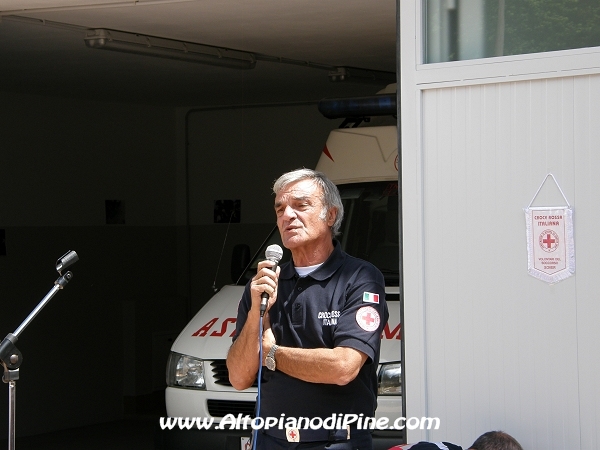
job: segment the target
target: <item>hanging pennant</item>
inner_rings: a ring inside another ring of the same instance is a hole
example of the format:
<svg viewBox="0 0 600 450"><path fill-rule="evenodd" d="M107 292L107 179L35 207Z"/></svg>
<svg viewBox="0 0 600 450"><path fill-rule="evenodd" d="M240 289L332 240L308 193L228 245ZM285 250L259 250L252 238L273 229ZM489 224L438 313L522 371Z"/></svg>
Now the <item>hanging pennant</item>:
<svg viewBox="0 0 600 450"><path fill-rule="evenodd" d="M544 179L533 198L528 207L524 209L526 218L528 261L528 271L530 275L549 283L555 283L569 277L575 273L575 262L573 216L573 210L553 175L549 173ZM548 177L552 178L566 202L566 206L531 207L534 201Z"/></svg>

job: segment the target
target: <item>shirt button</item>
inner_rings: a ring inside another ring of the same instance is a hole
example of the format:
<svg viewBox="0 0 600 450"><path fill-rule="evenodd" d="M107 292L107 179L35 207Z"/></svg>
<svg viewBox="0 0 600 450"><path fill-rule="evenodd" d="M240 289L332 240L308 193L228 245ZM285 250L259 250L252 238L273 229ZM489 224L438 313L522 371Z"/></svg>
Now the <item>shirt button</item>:
<svg viewBox="0 0 600 450"><path fill-rule="evenodd" d="M297 289L300 293L303 289L300 285Z"/></svg>

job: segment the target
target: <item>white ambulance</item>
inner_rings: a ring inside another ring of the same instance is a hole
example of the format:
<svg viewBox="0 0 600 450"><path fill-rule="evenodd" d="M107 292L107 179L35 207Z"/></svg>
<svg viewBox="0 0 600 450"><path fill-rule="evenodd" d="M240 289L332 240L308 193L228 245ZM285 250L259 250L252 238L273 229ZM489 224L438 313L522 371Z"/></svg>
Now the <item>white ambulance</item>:
<svg viewBox="0 0 600 450"><path fill-rule="evenodd" d="M344 203L345 215L339 239L344 250L351 255L370 261L383 272L386 283L386 298L390 315L383 331L378 381L378 406L375 417L388 417L390 425L402 415L400 364L401 349L399 243L398 198L398 139L396 125L368 126L336 129L330 133L316 170L324 172L338 187ZM187 422L190 429L177 425L160 433L157 439L157 448L174 449L218 449L245 450L252 431L251 426L245 429L217 429L222 417L241 417L254 414L257 391L255 386L243 391L236 391L229 382L225 360L235 328L238 304L245 285L255 272L257 262L264 259L265 246L275 243L281 244L278 232L276 227L235 285L225 286L195 315L172 345L167 367L166 407L168 418L187 418L214 419L210 430L199 429L198 423ZM403 432L395 430L376 430L373 434L375 449L387 449L401 442ZM286 249L282 263L290 257ZM356 124L360 119L349 121Z"/></svg>

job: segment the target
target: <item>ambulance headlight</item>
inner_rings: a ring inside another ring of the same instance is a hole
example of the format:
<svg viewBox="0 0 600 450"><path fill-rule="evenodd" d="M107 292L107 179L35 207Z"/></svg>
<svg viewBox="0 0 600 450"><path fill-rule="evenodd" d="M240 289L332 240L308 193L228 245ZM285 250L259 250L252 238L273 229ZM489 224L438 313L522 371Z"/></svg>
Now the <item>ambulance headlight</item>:
<svg viewBox="0 0 600 450"><path fill-rule="evenodd" d="M174 352L171 352L168 360L167 367L166 378L167 386L174 387L179 387L197 389L205 389L206 385L205 380L204 361L200 359Z"/></svg>
<svg viewBox="0 0 600 450"><path fill-rule="evenodd" d="M378 376L378 395L402 395L401 376L401 366L400 362L382 364Z"/></svg>

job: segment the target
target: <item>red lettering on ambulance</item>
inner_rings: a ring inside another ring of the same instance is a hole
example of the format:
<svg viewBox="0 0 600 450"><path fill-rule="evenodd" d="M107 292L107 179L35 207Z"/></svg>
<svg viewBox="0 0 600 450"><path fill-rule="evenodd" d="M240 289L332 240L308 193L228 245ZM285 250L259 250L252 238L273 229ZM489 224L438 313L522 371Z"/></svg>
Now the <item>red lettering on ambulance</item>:
<svg viewBox="0 0 600 450"><path fill-rule="evenodd" d="M210 336L214 336L219 337L223 336L227 330L227 329L229 323L235 324L236 322L236 318L227 318L222 323L220 332L216 331L212 332ZM234 331L235 333L235 329L234 327Z"/></svg>
<svg viewBox="0 0 600 450"><path fill-rule="evenodd" d="M390 328L389 323L386 323L384 327L383 332L381 336L381 339L394 339L394 336L396 336L395 339L400 340L401 338L401 333L400 335L401 328L401 324L399 324L392 330L390 330Z"/></svg>
<svg viewBox="0 0 600 450"><path fill-rule="evenodd" d="M207 323L199 329L194 333L193 332L192 336L198 336L202 337L206 336L208 332L212 327L218 320L218 318L214 318Z"/></svg>

